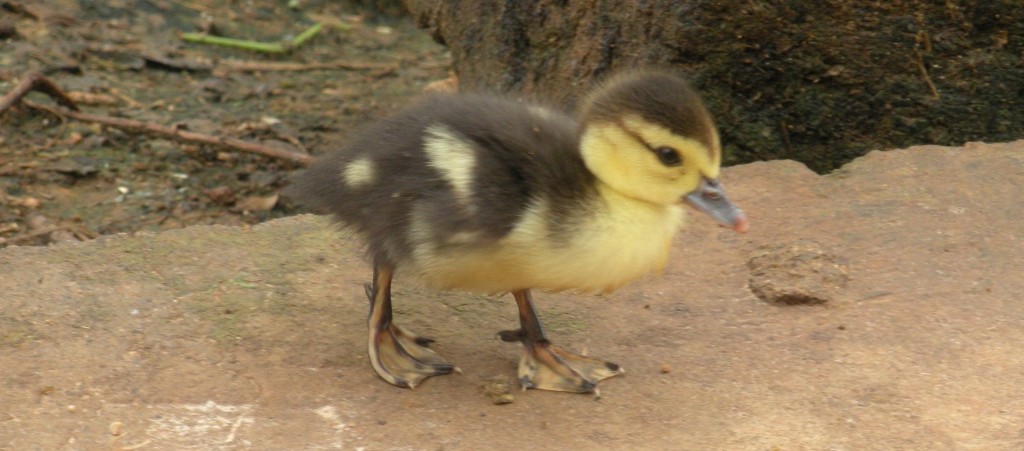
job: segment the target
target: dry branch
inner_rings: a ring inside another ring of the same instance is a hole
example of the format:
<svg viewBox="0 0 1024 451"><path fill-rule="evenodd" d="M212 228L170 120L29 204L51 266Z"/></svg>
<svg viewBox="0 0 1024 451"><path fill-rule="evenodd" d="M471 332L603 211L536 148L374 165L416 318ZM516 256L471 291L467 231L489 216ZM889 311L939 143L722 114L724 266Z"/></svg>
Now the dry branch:
<svg viewBox="0 0 1024 451"><path fill-rule="evenodd" d="M172 138L179 141L207 144L226 147L232 149L282 159L290 160L303 165L309 164L313 158L309 155L286 151L236 138L217 136L194 132L174 127L123 118L119 118L85 113L62 108L25 101L26 105L32 108L47 111L57 115L84 121L97 123L123 129Z"/></svg>
<svg viewBox="0 0 1024 451"><path fill-rule="evenodd" d="M397 65L384 63L335 61L331 62L311 63L279 62L257 61L222 60L218 62L216 69L245 72L276 71L299 71L329 69L368 70L375 70L392 71L397 69Z"/></svg>
<svg viewBox="0 0 1024 451"><path fill-rule="evenodd" d="M282 61L274 61L242 60L230 59L208 62L168 57L154 54L142 54L141 56L147 64L159 68L180 71L210 71L216 74L222 74L228 72L269 72L323 70L374 70L384 73L391 73L399 68L398 64L357 61L335 61L306 63Z"/></svg>
<svg viewBox="0 0 1024 451"><path fill-rule="evenodd" d="M939 99L940 96L935 85L932 81L925 64L921 52L915 49L916 63L919 72L923 80L929 89L930 92L935 99Z"/></svg>
<svg viewBox="0 0 1024 451"><path fill-rule="evenodd" d="M60 104L71 110L77 110L74 100L67 96L64 92L41 73L37 72L32 72L24 76L14 89L0 99L0 114L1 114L18 102L29 92L33 90L43 92L53 98Z"/></svg>
<svg viewBox="0 0 1024 451"><path fill-rule="evenodd" d="M174 127L128 119L91 114L78 111L74 101L51 81L37 71L25 76L13 90L0 99L0 115L19 101L32 108L46 111L59 116L150 134L168 137L179 141L201 143L225 147L240 151L293 161L306 166L312 161L312 157L306 154L295 153L235 138L217 136L194 132ZM44 105L24 100L25 95L32 90L41 91L54 98L62 107Z"/></svg>
<svg viewBox="0 0 1024 451"><path fill-rule="evenodd" d="M7 0L0 2L0 6L3 9L17 14L21 14L32 19L38 21L42 19L41 15L18 2L11 0Z"/></svg>

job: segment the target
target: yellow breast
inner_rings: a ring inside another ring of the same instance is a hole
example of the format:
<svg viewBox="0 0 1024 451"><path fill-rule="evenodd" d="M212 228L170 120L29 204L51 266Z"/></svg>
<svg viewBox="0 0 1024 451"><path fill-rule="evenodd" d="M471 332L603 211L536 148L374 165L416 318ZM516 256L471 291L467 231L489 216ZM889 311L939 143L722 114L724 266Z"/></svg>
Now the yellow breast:
<svg viewBox="0 0 1024 451"><path fill-rule="evenodd" d="M598 185L600 195L590 207L593 211L565 237L558 238L549 231L550 205L543 201L537 201L527 210L512 232L491 246L469 249L452 246L441 248L425 240L415 244L413 263L405 272L427 285L439 289L456 289L492 293L532 288L547 290L568 290L590 292L607 292L652 273L663 271L667 262L672 240L682 223L684 210L678 205L657 205L626 197L603 185Z"/></svg>

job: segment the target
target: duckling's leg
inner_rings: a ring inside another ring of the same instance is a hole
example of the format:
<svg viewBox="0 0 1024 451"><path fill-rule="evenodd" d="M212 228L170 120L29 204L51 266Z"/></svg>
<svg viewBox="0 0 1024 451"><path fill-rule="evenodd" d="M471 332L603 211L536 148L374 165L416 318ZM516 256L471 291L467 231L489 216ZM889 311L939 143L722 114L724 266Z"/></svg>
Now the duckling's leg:
<svg viewBox="0 0 1024 451"><path fill-rule="evenodd" d="M521 325L521 329L498 332L501 339L508 342L519 341L525 346L525 352L519 363L518 373L520 384L525 388L531 388L582 393L597 393L596 384L601 380L624 373L623 369L616 364L571 353L551 343L546 336L533 304L529 290L521 290L512 292L518 306Z"/></svg>
<svg viewBox="0 0 1024 451"><path fill-rule="evenodd" d="M456 368L426 346L434 340L418 336L393 323L393 317L390 294L391 282L394 271L392 266L375 262L373 284L365 284L366 292L371 304L369 319L369 336L368 345L370 361L377 374L389 383L399 387L413 388L428 377L450 373Z"/></svg>

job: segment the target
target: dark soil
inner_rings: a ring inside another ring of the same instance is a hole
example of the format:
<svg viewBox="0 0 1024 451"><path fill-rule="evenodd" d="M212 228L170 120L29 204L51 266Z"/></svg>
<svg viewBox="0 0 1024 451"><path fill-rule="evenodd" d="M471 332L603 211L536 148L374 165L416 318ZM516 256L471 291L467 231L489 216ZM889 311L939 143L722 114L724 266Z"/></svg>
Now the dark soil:
<svg viewBox="0 0 1024 451"><path fill-rule="evenodd" d="M76 98L84 112L183 127L193 131L263 143L293 151L319 153L340 145L357 126L399 108L431 82L449 77L446 51L406 20L358 15L357 8L344 2L305 2L299 9L288 9L285 2L207 2L42 0L31 2L0 2L0 31L8 30L0 52L0 94L9 92L25 73L39 70ZM104 234L171 229L193 224L249 225L295 212L277 193L297 164L205 145L187 144L60 117L18 105L0 117L0 246L44 244L64 240L83 240ZM327 25L312 41L282 56L183 42L180 33L206 30L223 36L274 42L293 37L317 21ZM341 61L368 69L246 72L200 69L223 60L314 63ZM26 99L39 103L55 103L41 93L32 93Z"/></svg>

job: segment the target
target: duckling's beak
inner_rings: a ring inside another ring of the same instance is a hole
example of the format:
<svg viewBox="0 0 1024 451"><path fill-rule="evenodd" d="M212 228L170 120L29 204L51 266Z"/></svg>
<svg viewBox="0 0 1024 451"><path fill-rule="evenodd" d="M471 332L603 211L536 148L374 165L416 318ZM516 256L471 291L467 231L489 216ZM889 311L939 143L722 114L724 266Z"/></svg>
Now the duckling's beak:
<svg viewBox="0 0 1024 451"><path fill-rule="evenodd" d="M729 226L735 231L742 233L748 230L748 222L745 214L728 199L723 188L717 179L710 179L702 178L701 182L697 189L683 198L693 208L709 215L721 224Z"/></svg>

